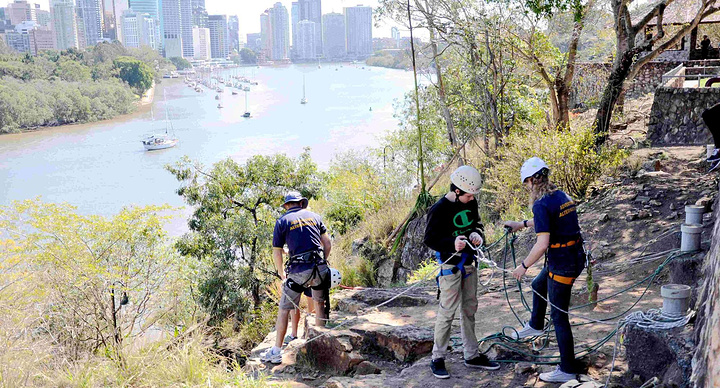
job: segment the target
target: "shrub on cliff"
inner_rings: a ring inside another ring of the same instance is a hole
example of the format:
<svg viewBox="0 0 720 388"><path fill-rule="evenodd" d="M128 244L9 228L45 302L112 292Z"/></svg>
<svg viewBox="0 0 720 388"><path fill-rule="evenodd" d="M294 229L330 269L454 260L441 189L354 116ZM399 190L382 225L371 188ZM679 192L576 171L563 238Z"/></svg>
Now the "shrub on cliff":
<svg viewBox="0 0 720 388"><path fill-rule="evenodd" d="M499 159L493 163L487 171L486 188L489 202L495 210L501 213L517 214L527 208L527 196L519 177L520 168L526 159L533 156L539 157L547 163L551 171L551 180L563 190L576 199L583 199L589 186L604 173L616 168L621 164L627 153L613 145L606 145L599 149L595 149L595 140L597 136L591 128L586 127L566 131L548 130L544 131L538 130L516 131L508 137L505 146L498 150Z"/></svg>

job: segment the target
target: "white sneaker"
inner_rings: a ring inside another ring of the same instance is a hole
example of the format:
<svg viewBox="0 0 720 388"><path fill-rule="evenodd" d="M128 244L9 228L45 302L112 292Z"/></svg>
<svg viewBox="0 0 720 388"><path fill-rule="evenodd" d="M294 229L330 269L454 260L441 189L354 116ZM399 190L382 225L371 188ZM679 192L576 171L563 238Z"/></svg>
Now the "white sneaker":
<svg viewBox="0 0 720 388"><path fill-rule="evenodd" d="M568 373L562 371L559 366L555 370L551 372L541 373L539 376L540 380L547 382L560 383L564 383L577 378L577 375Z"/></svg>
<svg viewBox="0 0 720 388"><path fill-rule="evenodd" d="M508 336L513 339L517 340L530 337L536 337L544 334L544 330L538 330L531 327L528 321L523 328L516 333L514 330L510 332Z"/></svg>
<svg viewBox="0 0 720 388"><path fill-rule="evenodd" d="M271 347L261 354L260 358L262 362L269 362L273 364L278 364L282 363L282 351L280 350L276 352L273 352L273 348Z"/></svg>

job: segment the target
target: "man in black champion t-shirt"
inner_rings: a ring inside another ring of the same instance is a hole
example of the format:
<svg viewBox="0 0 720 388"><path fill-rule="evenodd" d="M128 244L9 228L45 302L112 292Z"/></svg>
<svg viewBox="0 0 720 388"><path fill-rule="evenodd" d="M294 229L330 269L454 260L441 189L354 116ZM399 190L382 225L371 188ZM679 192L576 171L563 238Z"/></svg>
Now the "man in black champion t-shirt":
<svg viewBox="0 0 720 388"><path fill-rule="evenodd" d="M477 276L474 252L468 244L479 246L483 244L483 228L479 219L478 204L474 197L480 191L481 179L480 173L472 166L460 166L451 176L450 191L430 208L428 213L424 241L427 246L436 251L437 261L442 264L437 280L439 289L439 304L434 333L434 344L432 355L431 370L435 377L445 379L450 377L444 362L455 312L461 305L461 334L463 342L465 365L468 367L495 370L499 368L499 364L490 360L484 355L479 354L477 338L475 332L475 315L478 306L477 293Z"/></svg>

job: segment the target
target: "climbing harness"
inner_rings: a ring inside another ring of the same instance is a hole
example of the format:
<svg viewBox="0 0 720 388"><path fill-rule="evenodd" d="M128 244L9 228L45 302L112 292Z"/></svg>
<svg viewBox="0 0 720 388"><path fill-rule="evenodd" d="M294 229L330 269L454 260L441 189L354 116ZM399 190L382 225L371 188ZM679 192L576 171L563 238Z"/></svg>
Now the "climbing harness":
<svg viewBox="0 0 720 388"><path fill-rule="evenodd" d="M449 269L442 269L443 262L441 258L441 253L436 251L436 256L437 260L440 265L440 269L437 276L435 277L437 288L437 300L439 300L441 291L440 292L440 287L439 280L441 276L447 276L456 274L459 270L460 273L461 271L462 279L464 279L471 275L467 273L465 269L465 263L471 255L468 253L462 253L460 257L461 257L460 262L453 267Z"/></svg>

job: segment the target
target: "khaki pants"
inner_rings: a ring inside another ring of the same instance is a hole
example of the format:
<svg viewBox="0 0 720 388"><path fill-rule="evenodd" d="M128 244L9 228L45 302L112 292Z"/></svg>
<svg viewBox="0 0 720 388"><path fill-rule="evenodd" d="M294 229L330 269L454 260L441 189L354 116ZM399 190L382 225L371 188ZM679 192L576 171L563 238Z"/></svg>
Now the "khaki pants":
<svg viewBox="0 0 720 388"><path fill-rule="evenodd" d="M439 277L440 299L434 332L434 345L432 353L432 359L446 358L454 316L457 309L461 304L461 334L465 360L469 360L478 356L478 343L475 331L475 315L478 306L477 293L477 273L475 267L465 265L465 271L469 276L463 280L461 270L454 274ZM442 269L452 269L454 265L442 265Z"/></svg>

